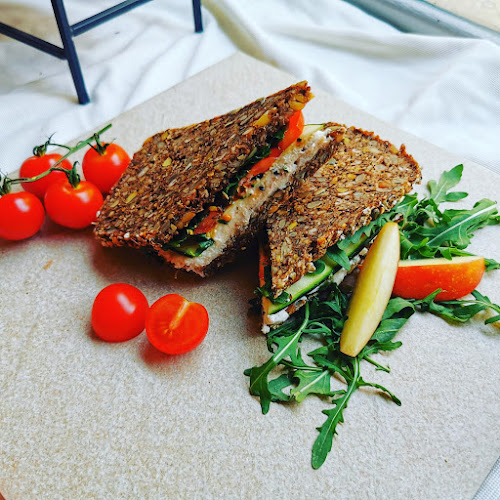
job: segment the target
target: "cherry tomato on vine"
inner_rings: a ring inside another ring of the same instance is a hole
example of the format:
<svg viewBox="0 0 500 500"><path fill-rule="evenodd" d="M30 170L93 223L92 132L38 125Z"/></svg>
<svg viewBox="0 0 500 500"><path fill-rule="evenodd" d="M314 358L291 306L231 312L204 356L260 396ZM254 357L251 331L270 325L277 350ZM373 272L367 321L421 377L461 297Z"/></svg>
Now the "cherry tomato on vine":
<svg viewBox="0 0 500 500"><path fill-rule="evenodd" d="M34 235L39 230L43 223L45 215L45 211L41 202L34 194L26 192L19 192L17 193L9 193L0 197L0 237L9 240L20 240L28 238Z"/></svg>
<svg viewBox="0 0 500 500"><path fill-rule="evenodd" d="M112 187L119 179L130 162L130 158L123 148L115 143L101 145L97 145L96 149L90 148L86 153L82 162L82 169L86 180L96 185L103 194L108 193Z"/></svg>
<svg viewBox="0 0 500 500"><path fill-rule="evenodd" d="M47 190L44 200L47 213L53 221L68 228L79 229L89 226L96 219L97 213L100 209L103 203L103 196L97 187L90 182L82 181L75 187L71 186L67 179L51 185Z"/></svg>
<svg viewBox="0 0 500 500"><path fill-rule="evenodd" d="M30 177L34 177L48 170L58 161L62 158L62 156L54 153L55 154L44 154L40 156L35 155L25 160L21 166L20 171L20 177L25 178ZM35 182L27 182L21 184L24 190L32 193L42 199L43 198L48 187L55 182L60 180L64 180L65 176L63 172L56 171L51 173L47 176ZM68 160L63 160L58 166L67 170L71 170L72 166Z"/></svg>
<svg viewBox="0 0 500 500"><path fill-rule="evenodd" d="M199 346L207 334L209 323L209 319L207 311L203 305L196 303L190 302L178 294L169 294L157 300L150 308L146 317L146 333L151 343L159 350L168 354L181 354L192 350Z"/></svg>
<svg viewBox="0 0 500 500"><path fill-rule="evenodd" d="M96 297L93 304L91 316L92 327L95 333L103 340L110 342L121 342L129 340L137 336L144 330L145 324L145 320L148 309L148 301L142 292L134 286L124 283L117 283L105 287Z"/></svg>

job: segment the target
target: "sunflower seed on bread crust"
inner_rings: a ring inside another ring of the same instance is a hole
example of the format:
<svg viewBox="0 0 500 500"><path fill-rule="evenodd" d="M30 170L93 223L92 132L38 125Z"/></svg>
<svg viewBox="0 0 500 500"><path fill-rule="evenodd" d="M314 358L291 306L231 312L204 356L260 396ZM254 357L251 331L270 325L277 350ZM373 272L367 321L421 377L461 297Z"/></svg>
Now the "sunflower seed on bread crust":
<svg viewBox="0 0 500 500"><path fill-rule="evenodd" d="M275 298L307 272L308 265L323 256L328 248L341 239L353 233L383 212L393 207L421 178L420 168L412 156L406 153L404 144L400 149L369 132L352 127L346 129L345 134L337 136L338 146L328 161L294 190L286 203L279 200L270 210L272 214L267 222L267 235L270 251L272 286L272 293Z"/></svg>
<svg viewBox="0 0 500 500"><path fill-rule="evenodd" d="M94 229L95 234L103 246L151 246L158 250L189 222L192 216L202 211L212 203L217 193L225 188L254 149L264 145L267 137L286 126L292 114L303 107L312 96L307 82L301 82L266 98L260 99L242 108L203 122L185 127L161 132L146 140L141 149L135 153L129 166L104 202Z"/></svg>

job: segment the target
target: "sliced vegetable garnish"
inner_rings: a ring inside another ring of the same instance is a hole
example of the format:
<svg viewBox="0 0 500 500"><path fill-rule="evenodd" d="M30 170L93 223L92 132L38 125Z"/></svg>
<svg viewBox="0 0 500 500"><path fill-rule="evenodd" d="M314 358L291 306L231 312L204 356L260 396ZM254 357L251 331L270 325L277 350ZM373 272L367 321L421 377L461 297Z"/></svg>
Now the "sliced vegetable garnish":
<svg viewBox="0 0 500 500"><path fill-rule="evenodd" d="M281 294L279 298L273 298L271 292L271 279L270 268L261 270L265 278L260 287L255 290L256 295L265 297L262 304L267 315L274 314L287 307L293 302L297 300L316 288L325 284L332 277L344 267L339 264L343 262L344 254L349 266L347 271L351 270L350 258L351 260L368 245L370 240L377 234L380 229L378 226L372 225L367 232L364 227L348 239L350 242L343 251L340 251L337 244L331 247L325 256L314 263L316 270L303 276L301 279L294 283ZM282 300L286 296L288 300ZM369 233L368 237L365 232Z"/></svg>
<svg viewBox="0 0 500 500"><path fill-rule="evenodd" d="M287 130L282 140L279 142L278 147L281 151L285 150L299 138L304 128L304 119L303 115L301 111L296 111L292 116L289 122Z"/></svg>
<svg viewBox="0 0 500 500"><path fill-rule="evenodd" d="M271 135L266 138L266 144L253 150L247 158L237 173L223 190L225 194L225 200L220 200L227 205L237 194L238 188L241 182L247 175L250 170L258 163L262 160L270 156L271 152L283 138L285 134L285 129L282 129ZM237 197L241 197L241 193L239 193Z"/></svg>
<svg viewBox="0 0 500 500"><path fill-rule="evenodd" d="M193 230L193 234L197 235L201 234L205 234L211 231L215 227L218 222L218 219L222 216L223 212L222 208L213 206L212 205L209 209L208 213L202 220Z"/></svg>
<svg viewBox="0 0 500 500"><path fill-rule="evenodd" d="M466 256L462 257L455 257L450 260L442 258L400 261L393 290L394 295L405 298L421 299L439 289L443 290L437 294L434 300L438 301L459 299L471 293L480 282L485 270L485 263L483 257L473 256Z"/></svg>
<svg viewBox="0 0 500 500"><path fill-rule="evenodd" d="M389 222L383 227L370 248L358 277L353 294L351 298L344 327L340 339L340 351L345 354L354 357L362 350L373 334L381 320L387 305L390 299L398 267L400 251L399 229L397 223Z"/></svg>

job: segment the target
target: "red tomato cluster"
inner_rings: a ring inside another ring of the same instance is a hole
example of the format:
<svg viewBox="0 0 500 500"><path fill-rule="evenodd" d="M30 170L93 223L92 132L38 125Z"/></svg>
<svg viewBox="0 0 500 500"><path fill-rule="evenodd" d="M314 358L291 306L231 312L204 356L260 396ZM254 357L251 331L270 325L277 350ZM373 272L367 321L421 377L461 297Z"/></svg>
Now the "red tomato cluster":
<svg viewBox="0 0 500 500"><path fill-rule="evenodd" d="M96 133L96 146L87 150L82 163L82 169L86 180L80 180L69 161L56 154L46 154L45 149L50 144L50 139L45 145L35 148L34 154L21 165L19 180L25 191L0 195L0 238L14 241L29 238L39 231L45 218L45 210L53 221L63 226L75 229L87 227L94 222L103 202L103 194L107 194L119 179L130 162L130 158L122 148L115 144L101 144ZM150 308L147 299L140 290L128 284L118 283L104 288L96 297L93 305L91 320L94 331L102 339L108 342L122 342L134 338L146 328L147 337L158 350L170 354L178 354L187 352L197 347L207 334L209 321L206 309L200 304L190 302L176 294L169 294L156 301ZM57 167L68 171L68 175L63 171L54 171L33 182L26 180L45 173L57 163ZM72 153L91 141L89 140L69 152Z"/></svg>
<svg viewBox="0 0 500 500"><path fill-rule="evenodd" d="M96 296L92 310L92 326L95 333L103 340L109 342L121 342L129 340L137 336L146 328L146 334L152 345L162 352L169 354L180 354L188 352L198 347L207 334L209 323L208 313L203 305L191 302L177 294L169 294L160 298L149 308L147 299L139 289L124 283L108 285Z"/></svg>
<svg viewBox="0 0 500 500"><path fill-rule="evenodd" d="M52 220L63 226L75 229L80 229L88 226L95 221L97 213L103 202L103 197L118 180L130 162L130 158L121 147L113 143L101 145L99 142L97 148L90 147L83 158L82 167L86 180L81 180L74 188L70 183L65 173L61 171L53 171L48 175L34 182L21 182L24 192L10 193L0 196L0 237L9 240L21 240L33 236L41 227L46 212ZM38 149L39 153L25 160L20 169L20 175L22 179L35 177L47 171L62 158L60 154L45 154L44 149ZM73 168L71 163L64 159L58 166L69 171Z"/></svg>

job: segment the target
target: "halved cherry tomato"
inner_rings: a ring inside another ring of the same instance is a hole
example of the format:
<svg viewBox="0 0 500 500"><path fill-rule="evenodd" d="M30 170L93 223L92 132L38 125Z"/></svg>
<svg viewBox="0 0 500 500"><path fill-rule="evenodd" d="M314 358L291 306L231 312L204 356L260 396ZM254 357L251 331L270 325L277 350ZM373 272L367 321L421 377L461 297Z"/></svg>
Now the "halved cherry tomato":
<svg viewBox="0 0 500 500"><path fill-rule="evenodd" d="M215 227L219 218L220 218L223 213L222 208L217 207L216 210L210 210L206 216L196 227L193 231L194 234L204 234L208 232Z"/></svg>
<svg viewBox="0 0 500 500"><path fill-rule="evenodd" d="M75 188L66 180L51 185L47 190L44 200L47 213L53 221L63 226L75 229L80 229L88 226L96 220L97 213L100 209L103 203L103 196L97 187L90 182L82 181Z"/></svg>
<svg viewBox="0 0 500 500"><path fill-rule="evenodd" d="M103 194L109 193L112 187L119 179L130 162L130 158L122 147L113 143L102 145L105 149L102 154L92 148L87 151L82 162L82 169L86 180L96 185Z"/></svg>
<svg viewBox="0 0 500 500"><path fill-rule="evenodd" d="M145 329L145 320L148 308L148 301L142 292L134 286L124 283L117 283L108 286L99 292L94 301L92 309L91 318L92 326L95 333L103 340L110 342L121 342L129 340L140 334Z"/></svg>
<svg viewBox="0 0 500 500"><path fill-rule="evenodd" d="M190 302L178 294L168 294L155 302L149 310L146 319L146 333L152 345L162 352L169 354L180 354L188 352L198 347L208 333L209 319L207 311L203 305L196 303Z"/></svg>
<svg viewBox="0 0 500 500"><path fill-rule="evenodd" d="M62 156L54 153L55 154L44 154L41 156L33 156L25 160L21 166L20 171L20 178L27 178L36 176L46 171L62 158ZM27 182L21 184L24 190L34 194L42 200L48 187L55 182L60 180L64 180L66 176L63 172L55 171L35 182ZM67 170L71 170L72 166L68 160L63 160L58 166Z"/></svg>
<svg viewBox="0 0 500 500"><path fill-rule="evenodd" d="M484 258L476 256L466 256L462 257L455 257L450 260L442 258L400 261L393 290L393 295L408 298L422 299L438 289L444 290L436 296L435 301L455 300L471 293L477 286L481 280L485 270Z"/></svg>
<svg viewBox="0 0 500 500"><path fill-rule="evenodd" d="M20 240L28 238L34 235L39 230L43 223L45 215L45 211L41 202L34 194L26 192L19 192L17 193L9 193L0 197L0 237L9 240Z"/></svg>
<svg viewBox="0 0 500 500"><path fill-rule="evenodd" d="M282 140L278 145L278 148L282 151L289 147L289 146L299 138L303 131L304 127L304 119L303 115L301 111L296 111L291 117L289 123L288 128Z"/></svg>

